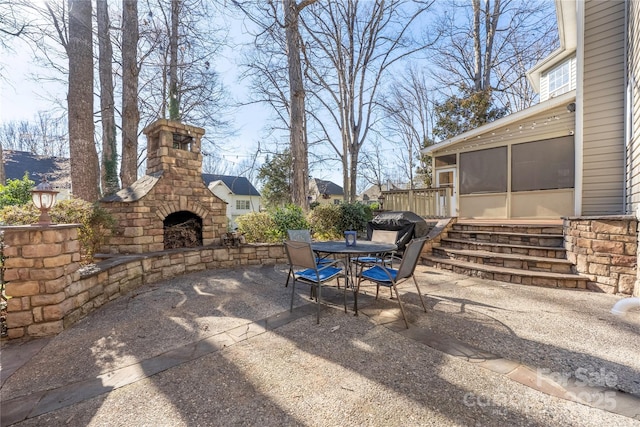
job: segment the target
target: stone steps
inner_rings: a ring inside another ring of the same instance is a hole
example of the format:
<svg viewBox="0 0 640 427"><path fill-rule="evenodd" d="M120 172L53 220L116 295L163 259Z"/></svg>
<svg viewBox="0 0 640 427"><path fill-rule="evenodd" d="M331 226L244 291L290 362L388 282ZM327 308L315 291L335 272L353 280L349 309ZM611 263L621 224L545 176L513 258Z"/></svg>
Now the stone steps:
<svg viewBox="0 0 640 427"><path fill-rule="evenodd" d="M461 274L468 276L517 284L551 287L586 289L588 278L575 274L557 273L500 267L492 265L487 265L453 259L444 258L433 256L423 256L422 261L427 265Z"/></svg>
<svg viewBox="0 0 640 427"><path fill-rule="evenodd" d="M463 250L440 247L435 247L432 254L439 257L458 260L485 265L491 265L501 267L518 269L536 271L544 271L554 273L574 273L574 267L572 263L565 259L521 255L519 254L503 254L494 252L484 251Z"/></svg>
<svg viewBox="0 0 640 427"><path fill-rule="evenodd" d="M576 273L576 267L567 259L562 226L551 224L509 224L464 222L453 225L432 249L432 255L421 258L428 265L466 275L511 283L528 285L585 289L589 279Z"/></svg>

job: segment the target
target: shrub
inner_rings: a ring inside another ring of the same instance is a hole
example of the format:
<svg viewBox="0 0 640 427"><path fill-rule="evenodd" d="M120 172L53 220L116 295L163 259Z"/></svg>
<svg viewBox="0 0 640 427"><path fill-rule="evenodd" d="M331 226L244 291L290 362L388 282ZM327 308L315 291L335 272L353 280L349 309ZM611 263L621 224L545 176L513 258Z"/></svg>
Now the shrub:
<svg viewBox="0 0 640 427"><path fill-rule="evenodd" d="M367 222L372 219L372 210L363 204L358 202L354 203L344 203L339 205L340 211L340 222L338 226L341 235L345 230L354 230L360 232L365 231Z"/></svg>
<svg viewBox="0 0 640 427"><path fill-rule="evenodd" d="M285 239L287 236L287 230L296 229L309 229L309 224L301 207L296 205L289 205L285 207L279 207L271 214L274 222L279 240Z"/></svg>
<svg viewBox="0 0 640 427"><path fill-rule="evenodd" d="M278 235L276 224L270 214L266 212L252 212L238 217L235 221L238 226L238 231L244 234L246 241L251 243L262 242L277 242L281 240Z"/></svg>
<svg viewBox="0 0 640 427"><path fill-rule="evenodd" d="M49 212L53 223L62 224L79 224L79 238L81 246L81 255L85 261L90 261L95 253L104 241L105 236L112 230L115 222L112 216L105 210L99 206L83 200L71 198L57 202ZM39 212L33 204L29 203L21 206L7 206L0 210L0 222L6 225L26 225L38 223Z"/></svg>
<svg viewBox="0 0 640 427"><path fill-rule="evenodd" d="M326 204L320 204L309 213L309 222L314 235L318 240L327 240L342 238L342 232L339 228L340 220L340 209L338 205Z"/></svg>
<svg viewBox="0 0 640 427"><path fill-rule="evenodd" d="M34 181L30 180L29 177L28 172L26 172L21 180L15 179L9 179L5 185L0 185L0 208L7 206L12 206L25 205L31 201L31 190L35 185Z"/></svg>

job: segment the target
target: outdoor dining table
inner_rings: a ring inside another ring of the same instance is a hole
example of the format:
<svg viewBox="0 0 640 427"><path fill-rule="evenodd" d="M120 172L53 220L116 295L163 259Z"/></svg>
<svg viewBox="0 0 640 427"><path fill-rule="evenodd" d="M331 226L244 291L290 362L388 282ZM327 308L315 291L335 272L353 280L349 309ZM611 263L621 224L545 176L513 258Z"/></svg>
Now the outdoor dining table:
<svg viewBox="0 0 640 427"><path fill-rule="evenodd" d="M357 288L351 264L353 258L370 254L379 254L391 252L397 250L397 245L389 243L384 243L378 242L357 240L355 245L348 246L344 240L342 241L315 241L311 243L312 250L319 253L335 255L343 258L346 267L345 276L346 282L351 281L354 294L354 309L355 315L358 315L357 302ZM344 286L348 286L347 282Z"/></svg>

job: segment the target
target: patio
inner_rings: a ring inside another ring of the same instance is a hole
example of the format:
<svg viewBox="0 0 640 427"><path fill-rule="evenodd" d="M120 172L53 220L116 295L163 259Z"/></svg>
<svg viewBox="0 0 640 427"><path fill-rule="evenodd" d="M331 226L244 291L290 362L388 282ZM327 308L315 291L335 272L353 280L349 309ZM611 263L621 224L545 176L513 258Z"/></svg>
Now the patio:
<svg viewBox="0 0 640 427"><path fill-rule="evenodd" d="M483 280L419 266L417 277L428 305L428 314L421 311L417 295L408 282L402 289L411 329L405 330L396 301L389 301L386 288L377 302L372 298L375 288L366 288L359 298L360 316L342 311L342 293L328 289L322 294L334 303L321 312L320 325L315 325L315 307L308 298L308 288L300 287L293 314L288 309L291 288L284 288L287 265L201 271L142 287L105 305L54 338L2 344L1 425L177 426L198 425L369 425L374 426L475 425L640 425L640 313L636 311L620 319L608 313L619 297L606 294L524 286Z"/></svg>

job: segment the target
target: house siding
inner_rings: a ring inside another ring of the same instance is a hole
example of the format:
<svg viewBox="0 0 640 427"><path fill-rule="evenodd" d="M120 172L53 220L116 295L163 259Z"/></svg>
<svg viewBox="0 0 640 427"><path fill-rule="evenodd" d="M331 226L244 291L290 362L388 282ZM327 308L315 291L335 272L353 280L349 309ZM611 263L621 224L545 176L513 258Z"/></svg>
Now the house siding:
<svg viewBox="0 0 640 427"><path fill-rule="evenodd" d="M628 79L631 113L629 116L630 121L630 137L628 146L627 165L628 176L627 209L627 213L636 213L640 205L640 3L636 1L628 1L629 12L628 45Z"/></svg>
<svg viewBox="0 0 640 427"><path fill-rule="evenodd" d="M609 1L591 0L585 2L584 23L585 27L583 68L584 72L583 83L584 98L583 123L583 164L582 215L604 215L624 213L624 176L621 172L624 168L624 90L625 2L614 0Z"/></svg>

